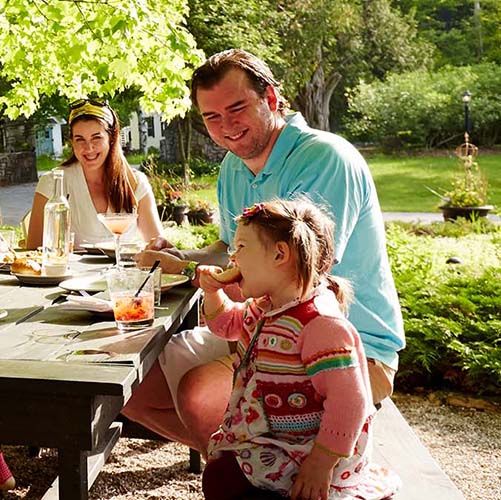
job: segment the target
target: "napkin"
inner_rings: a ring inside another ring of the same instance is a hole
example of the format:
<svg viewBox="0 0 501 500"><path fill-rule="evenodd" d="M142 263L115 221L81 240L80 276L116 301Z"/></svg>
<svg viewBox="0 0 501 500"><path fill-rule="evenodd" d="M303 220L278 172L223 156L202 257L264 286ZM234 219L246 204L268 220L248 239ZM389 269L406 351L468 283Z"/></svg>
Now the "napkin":
<svg viewBox="0 0 501 500"><path fill-rule="evenodd" d="M107 300L108 294L106 293L101 293L89 297L74 295L69 295L66 302L64 302L58 305L58 309L75 310L85 310L95 312L112 312L112 301Z"/></svg>

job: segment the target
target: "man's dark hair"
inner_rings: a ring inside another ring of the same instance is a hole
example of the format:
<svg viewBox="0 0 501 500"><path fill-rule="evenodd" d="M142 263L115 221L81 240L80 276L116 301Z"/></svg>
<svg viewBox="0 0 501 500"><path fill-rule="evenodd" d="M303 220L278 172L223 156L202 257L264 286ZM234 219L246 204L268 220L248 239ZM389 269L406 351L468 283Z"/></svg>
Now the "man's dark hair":
<svg viewBox="0 0 501 500"><path fill-rule="evenodd" d="M252 54L243 50L237 49L230 49L212 55L207 61L194 72L191 83L191 99L193 104L198 108L197 94L198 88L209 89L221 81L228 72L233 69L239 69L245 72L251 84L256 92L262 97L264 96L268 86L272 86L276 89L278 100L278 112L283 116L286 112L289 106L287 100L281 95L281 84L274 77L270 69L266 63Z"/></svg>

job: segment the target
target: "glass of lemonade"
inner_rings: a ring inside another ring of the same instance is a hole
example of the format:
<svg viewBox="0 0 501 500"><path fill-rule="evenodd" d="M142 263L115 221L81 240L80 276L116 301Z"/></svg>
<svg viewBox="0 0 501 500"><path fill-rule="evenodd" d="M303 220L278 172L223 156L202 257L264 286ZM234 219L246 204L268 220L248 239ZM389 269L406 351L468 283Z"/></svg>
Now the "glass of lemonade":
<svg viewBox="0 0 501 500"><path fill-rule="evenodd" d="M120 331L126 331L145 328L152 325L154 318L154 278L152 274L150 277L148 271L144 271L136 268L112 268L106 275L111 300L115 319L117 326ZM136 292L146 279L146 283L136 297Z"/></svg>

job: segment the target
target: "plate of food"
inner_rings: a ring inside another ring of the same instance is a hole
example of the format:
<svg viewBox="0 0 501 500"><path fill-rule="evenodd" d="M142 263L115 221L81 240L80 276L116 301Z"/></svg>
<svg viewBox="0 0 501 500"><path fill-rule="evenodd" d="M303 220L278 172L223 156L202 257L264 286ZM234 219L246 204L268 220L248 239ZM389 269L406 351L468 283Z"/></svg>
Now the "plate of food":
<svg viewBox="0 0 501 500"><path fill-rule="evenodd" d="M162 274L161 283L161 291L164 292L175 286L185 283L190 279L186 275L171 274Z"/></svg>
<svg viewBox="0 0 501 500"><path fill-rule="evenodd" d="M42 257L40 252L29 252L20 257L18 256L11 265L10 273L18 279L22 284L36 286L55 286L65 279L69 279L72 275L68 272L57 275L45 275L42 271Z"/></svg>
<svg viewBox="0 0 501 500"><path fill-rule="evenodd" d="M50 275L50 276L38 274L17 273L11 270L11 274L17 278L23 285L36 286L56 286L61 282L68 279L72 276L71 274L57 275Z"/></svg>

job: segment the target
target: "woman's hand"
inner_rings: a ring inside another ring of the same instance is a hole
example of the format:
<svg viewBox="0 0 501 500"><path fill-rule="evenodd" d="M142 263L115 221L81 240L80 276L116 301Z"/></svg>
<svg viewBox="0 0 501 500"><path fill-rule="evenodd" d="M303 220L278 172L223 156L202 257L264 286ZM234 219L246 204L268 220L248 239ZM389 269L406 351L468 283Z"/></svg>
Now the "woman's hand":
<svg viewBox="0 0 501 500"><path fill-rule="evenodd" d="M328 500L330 483L332 478L333 469L339 459L328 455L314 446L311 453L305 460L301 466L291 490L291 500Z"/></svg>

